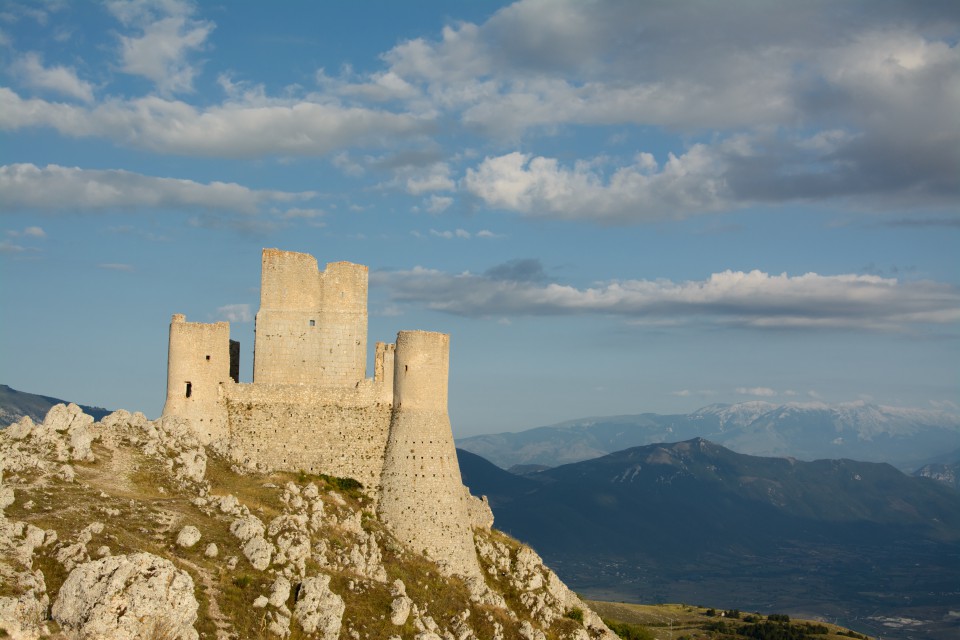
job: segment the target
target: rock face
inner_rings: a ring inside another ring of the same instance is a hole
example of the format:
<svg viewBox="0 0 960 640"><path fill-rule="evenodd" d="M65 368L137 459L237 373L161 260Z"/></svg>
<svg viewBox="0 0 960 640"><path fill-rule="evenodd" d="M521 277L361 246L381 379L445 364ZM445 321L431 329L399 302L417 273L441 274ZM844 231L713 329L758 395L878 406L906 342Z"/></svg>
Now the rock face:
<svg viewBox="0 0 960 640"><path fill-rule="evenodd" d="M194 584L189 574L176 568L170 561L148 553L139 553L125 556L113 556L79 565L72 571L63 585L53 605L52 616L68 634L81 638L110 638L116 640L134 640L145 637L162 637L180 640L197 640L198 635L193 625L197 618L198 603L194 594Z"/></svg>

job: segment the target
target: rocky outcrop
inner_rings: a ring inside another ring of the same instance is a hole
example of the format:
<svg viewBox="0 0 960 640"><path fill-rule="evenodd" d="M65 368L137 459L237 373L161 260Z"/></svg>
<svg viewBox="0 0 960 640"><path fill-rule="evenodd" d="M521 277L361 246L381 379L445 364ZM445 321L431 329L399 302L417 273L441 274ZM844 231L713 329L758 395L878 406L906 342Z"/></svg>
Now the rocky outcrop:
<svg viewBox="0 0 960 640"><path fill-rule="evenodd" d="M113 556L79 565L70 574L61 588L52 608L52 616L68 634L78 638L110 638L116 640L134 640L144 637L162 637L179 640L195 640L199 637L193 626L197 618L198 603L194 593L194 584L189 574L176 568L170 561L148 553L139 553L131 555Z"/></svg>
<svg viewBox="0 0 960 640"><path fill-rule="evenodd" d="M13 638L34 640L51 636L50 612L65 638L198 638L193 624L201 619L215 627L217 640L239 637L382 637L472 640L506 638L577 640L613 638L580 600L528 549L490 529L489 505L464 493L466 522L483 574L451 579L443 557L425 557L401 542L378 518L373 495L322 475L294 483L287 474L253 477L219 458L215 488L207 476L208 453L176 417L151 422L141 414L118 411L95 423L63 405L38 425L26 418L0 433L0 628ZM583 626L566 616L572 609L583 609ZM147 548L164 555L169 559L138 551Z"/></svg>
<svg viewBox="0 0 960 640"><path fill-rule="evenodd" d="M330 590L330 577L325 574L306 578L301 584L293 614L294 619L306 634L315 634L322 640L335 640L339 637L345 605L342 598Z"/></svg>

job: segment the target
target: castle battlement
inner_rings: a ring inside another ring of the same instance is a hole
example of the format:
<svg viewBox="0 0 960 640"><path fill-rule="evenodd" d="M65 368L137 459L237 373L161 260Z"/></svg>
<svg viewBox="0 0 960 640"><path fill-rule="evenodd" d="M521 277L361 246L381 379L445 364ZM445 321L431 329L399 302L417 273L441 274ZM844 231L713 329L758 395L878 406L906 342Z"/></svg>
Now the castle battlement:
<svg viewBox="0 0 960 640"><path fill-rule="evenodd" d="M225 441L238 462L278 469L356 478L377 501L380 517L406 544L446 562L451 573L480 576L472 539L472 526L491 526L489 507L472 497L462 484L448 413L449 334L421 331L400 331L394 344L378 342L375 347L373 378L366 378L368 267L348 262L330 262L322 272L312 255L273 249L263 249L260 306L256 318L253 383L239 384L239 343L230 339L229 322L195 323L176 313L170 323L167 395L162 415L186 418L201 442Z"/></svg>

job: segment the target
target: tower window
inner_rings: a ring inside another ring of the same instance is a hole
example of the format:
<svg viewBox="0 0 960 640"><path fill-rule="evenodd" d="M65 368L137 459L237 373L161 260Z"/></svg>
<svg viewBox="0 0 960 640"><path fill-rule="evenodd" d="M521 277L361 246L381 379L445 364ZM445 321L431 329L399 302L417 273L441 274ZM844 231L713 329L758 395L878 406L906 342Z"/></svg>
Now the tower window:
<svg viewBox="0 0 960 640"><path fill-rule="evenodd" d="M310 327L314 327L315 325L315 321L314 319L310 319L309 321L309 325Z"/></svg>
<svg viewBox="0 0 960 640"><path fill-rule="evenodd" d="M210 361L211 357L210 355L206 355L205 358L208 361Z"/></svg>
<svg viewBox="0 0 960 640"><path fill-rule="evenodd" d="M192 394L192 383L188 381L187 383L186 381L185 396L186 398L190 398Z"/></svg>

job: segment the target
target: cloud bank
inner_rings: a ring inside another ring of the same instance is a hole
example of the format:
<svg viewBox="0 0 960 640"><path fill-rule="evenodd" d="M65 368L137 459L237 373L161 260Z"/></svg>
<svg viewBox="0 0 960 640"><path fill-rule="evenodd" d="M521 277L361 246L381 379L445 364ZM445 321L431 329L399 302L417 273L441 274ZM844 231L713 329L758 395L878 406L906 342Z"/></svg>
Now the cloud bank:
<svg viewBox="0 0 960 640"><path fill-rule="evenodd" d="M759 271L723 271L700 281L642 280L609 281L583 288L546 281L542 268L537 261L520 261L494 267L482 275L467 273L454 275L419 267L408 271L372 272L371 283L389 290L392 302L422 305L429 309L467 317L493 317L535 315L604 315L622 318L631 323L662 326L701 323L767 329L857 329L901 331L918 324L942 325L960 322L960 293L955 286L928 281L906 281L870 275L770 274Z"/></svg>

